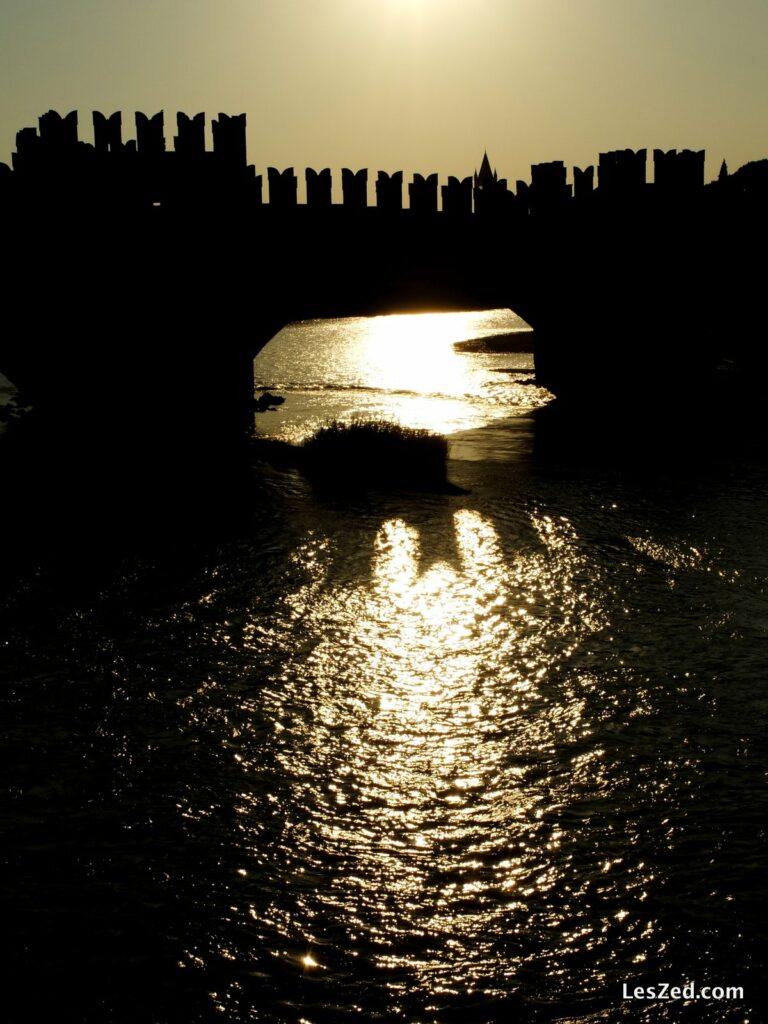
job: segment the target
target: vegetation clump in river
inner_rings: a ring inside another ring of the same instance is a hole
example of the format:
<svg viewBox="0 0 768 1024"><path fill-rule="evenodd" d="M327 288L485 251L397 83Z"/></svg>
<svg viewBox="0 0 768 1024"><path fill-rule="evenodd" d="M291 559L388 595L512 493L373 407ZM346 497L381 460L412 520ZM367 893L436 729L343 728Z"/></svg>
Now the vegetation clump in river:
<svg viewBox="0 0 768 1024"><path fill-rule="evenodd" d="M355 418L349 422L335 421L321 428L299 446L267 441L258 447L268 461L278 464L296 466L316 485L348 489L391 487L455 492L459 490L447 481L448 442L444 435L386 420Z"/></svg>
<svg viewBox="0 0 768 1024"><path fill-rule="evenodd" d="M350 422L335 421L319 430L301 446L303 469L308 476L353 486L382 484L415 486L426 489L446 487L447 440L443 435L385 420L355 419Z"/></svg>

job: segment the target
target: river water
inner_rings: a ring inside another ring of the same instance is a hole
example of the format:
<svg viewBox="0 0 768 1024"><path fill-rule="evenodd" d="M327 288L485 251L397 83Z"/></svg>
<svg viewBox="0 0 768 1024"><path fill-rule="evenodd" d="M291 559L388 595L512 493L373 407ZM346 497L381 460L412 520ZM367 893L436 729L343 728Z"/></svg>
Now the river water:
<svg viewBox="0 0 768 1024"><path fill-rule="evenodd" d="M287 401L272 413L257 418L258 433L298 443L328 421L360 418L381 418L446 433L450 437L452 457L463 459L505 459L509 453L498 432L480 433L478 428L506 425L512 434L526 413L547 404L549 393L535 386L528 325L508 309L482 312L385 316L325 321L311 321L290 325L260 353L254 364L257 387L279 393ZM481 351L464 351L454 346L467 346Z"/></svg>
<svg viewBox="0 0 768 1024"><path fill-rule="evenodd" d="M449 477L467 493L318 493L296 471L260 466L246 529L117 555L82 572L77 552L20 574L5 591L2 695L8 786L6 911L9 1018L102 1021L440 1022L563 1021L759 1021L764 969L767 804L765 651L768 634L768 503L763 462L743 456L686 462L653 459L627 464L539 452L536 416L548 397L531 383L529 355L455 351L453 341L503 333L520 326L497 312L480 319L423 321L424 359L417 320L294 324L257 358L257 382L287 398L277 412L258 415L259 433L296 440L327 418L377 414L451 432ZM742 998L626 999L636 985L743 987Z"/></svg>

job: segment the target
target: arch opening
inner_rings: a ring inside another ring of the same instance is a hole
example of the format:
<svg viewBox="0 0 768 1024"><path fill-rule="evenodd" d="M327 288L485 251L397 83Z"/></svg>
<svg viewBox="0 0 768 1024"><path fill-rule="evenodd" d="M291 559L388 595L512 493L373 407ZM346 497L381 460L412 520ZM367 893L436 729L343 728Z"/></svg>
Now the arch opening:
<svg viewBox="0 0 768 1024"><path fill-rule="evenodd" d="M510 309L385 314L379 316L308 320L289 323L266 344L254 361L255 395L270 395L278 399L264 415L256 416L256 435L299 444L329 422L350 422L358 419L386 421L454 436L523 413L544 403L550 396L535 385L533 358L533 333L527 323Z"/></svg>

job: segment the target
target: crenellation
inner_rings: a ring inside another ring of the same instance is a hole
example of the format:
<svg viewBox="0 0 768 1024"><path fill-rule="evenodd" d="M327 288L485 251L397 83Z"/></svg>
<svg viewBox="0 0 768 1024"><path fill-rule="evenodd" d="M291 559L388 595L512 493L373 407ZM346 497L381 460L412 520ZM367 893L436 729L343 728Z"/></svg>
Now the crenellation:
<svg viewBox="0 0 768 1024"><path fill-rule="evenodd" d="M121 152L123 148L122 135L122 113L118 111L108 116L98 111L93 111L94 146L97 153L104 154Z"/></svg>
<svg viewBox="0 0 768 1024"><path fill-rule="evenodd" d="M584 200L591 196L594 190L594 166L589 166L584 169L577 167L573 167L573 175L574 181L573 190L574 198L578 201Z"/></svg>
<svg viewBox="0 0 768 1024"><path fill-rule="evenodd" d="M357 210L367 208L367 190L368 172L366 168L354 172L348 168L342 168L342 194L344 207Z"/></svg>
<svg viewBox="0 0 768 1024"><path fill-rule="evenodd" d="M415 173L412 181L408 187L410 209L416 213L429 214L437 212L438 192L438 176L435 172L427 176Z"/></svg>
<svg viewBox="0 0 768 1024"><path fill-rule="evenodd" d="M452 216L466 216L472 214L472 177L468 176L462 179L449 175L448 184L441 186L442 212Z"/></svg>
<svg viewBox="0 0 768 1024"><path fill-rule="evenodd" d="M298 181L292 166L280 172L277 168L268 167L269 205L278 208L294 208L297 204Z"/></svg>
<svg viewBox="0 0 768 1024"><path fill-rule="evenodd" d="M528 195L528 209L535 215L559 213L563 210L573 194L571 188L566 182L566 169L563 161L553 161L531 165L531 183Z"/></svg>
<svg viewBox="0 0 768 1024"><path fill-rule="evenodd" d="M162 113L136 116L136 139L122 140L122 114L93 112L94 145L77 140L77 115L47 112L37 125L18 132L12 171L0 165L0 219L12 258L8 292L22 311L44 295L69 296L89 280L101 315L61 325L60 302L43 303L43 324L3 342L1 370L35 393L53 424L66 423L72 404L87 410L94 389L103 388L102 410L93 422L100 431L102 412L123 430L153 416L168 427L170 437L187 436L179 412L206 438L239 405L244 419L252 414L252 360L256 350L288 320L442 308L514 307L535 330L537 381L563 397L587 395L602 401L601 382L625 384L637 394L666 394L670 377L689 357L696 373L710 371L709 355L733 357L715 347L741 334L730 326L742 295L747 234L755 231L768 194L768 161L752 162L702 189L704 152L654 151L655 181L646 185L646 150L605 152L596 166L569 171L561 160L532 164L530 182L519 181L513 194L485 156L474 176L450 176L440 189L438 174L415 174L409 186L410 209L403 209L403 171L376 174L375 209L369 208L368 171L345 168L334 186L331 168L306 168L306 205L299 208L295 168L265 168L263 180L247 162L244 115L217 115L211 151L206 150L206 115L178 113L172 147L165 144ZM664 374L637 357L649 329L641 318L625 315L649 294L658 294L663 315L654 326L654 344L664 355ZM588 359L573 341L573 310L588 327ZM172 307L158 298L178 280L190 300ZM177 380L189 348L198 360L192 376ZM758 271L746 267L751 294L760 295ZM70 336L81 346L79 363L66 356ZM213 389L219 397L213 413L199 398ZM105 340L104 325L116 317L116 341ZM253 333L249 318L255 303L259 328ZM269 181L268 203L262 208L262 183ZM130 284L130 301L124 301L119 282ZM131 372L115 400L127 363ZM709 299L720 300L713 320ZM748 370L759 381L761 366Z"/></svg>
<svg viewBox="0 0 768 1024"><path fill-rule="evenodd" d="M82 202L143 204L174 203L187 209L197 201L208 206L244 202L248 209L262 205L263 180L247 162L245 113L230 115L221 112L212 122L212 149L206 149L206 114L178 112L172 150L166 146L163 111L151 115L135 112L135 139L123 140L122 113L93 111L93 146L78 140L78 111L61 114L51 109L40 116L37 127L25 127L17 133L11 176L23 195L47 188L50 202L63 202L68 195ZM568 184L566 164L557 160L531 165L531 182L517 181L514 194L492 166L486 153L473 176L451 176L441 186L437 174L414 174L408 186L409 209L416 214L442 213L455 217L473 215L518 220L531 214L562 213L583 203L596 210L606 199L612 207L630 209L633 203L664 203L698 195L704 188L705 151L657 149L653 149L654 183L646 183L647 149L621 149L600 153L597 166L573 167L573 184ZM270 207L287 209L298 206L298 183L293 167L280 171L271 166L266 172ZM374 206L380 211L395 215L403 210L403 171L376 173ZM306 206L315 209L334 209L332 169L305 168ZM341 169L341 205L348 210L368 209L368 170ZM721 194L729 180L721 175Z"/></svg>
<svg viewBox="0 0 768 1024"><path fill-rule="evenodd" d="M703 150L695 152L687 149L682 151L654 149L654 183L658 191L676 195L685 192L694 192L704 187L704 174L705 154Z"/></svg>
<svg viewBox="0 0 768 1024"><path fill-rule="evenodd" d="M52 109L39 117L39 133L42 144L52 152L59 153L75 149L78 144L78 111L72 111L68 114L63 116Z"/></svg>
<svg viewBox="0 0 768 1024"><path fill-rule="evenodd" d="M607 152L599 154L598 173L598 189L605 195L616 197L625 196L642 191L646 185L646 170L647 150L643 149L636 151L625 149Z"/></svg>
<svg viewBox="0 0 768 1024"><path fill-rule="evenodd" d="M218 118L213 120L212 124L213 146L214 153L221 159L243 169L247 166L246 126L246 114L230 115L219 113Z"/></svg>
<svg viewBox="0 0 768 1024"><path fill-rule="evenodd" d="M376 184L376 205L378 209L393 212L402 210L403 173L401 170L390 174L380 170L377 175Z"/></svg>
<svg viewBox="0 0 768 1024"><path fill-rule="evenodd" d="M200 157L205 153L205 114L201 112L191 117L182 112L177 112L177 134L174 138L174 151L181 156L193 158Z"/></svg>
<svg viewBox="0 0 768 1024"><path fill-rule="evenodd" d="M149 157L159 156L165 152L166 147L164 133L164 113L161 111L152 116L148 116L141 112L135 112L136 139L137 151L140 156Z"/></svg>
<svg viewBox="0 0 768 1024"><path fill-rule="evenodd" d="M306 168L305 176L306 182L306 200L307 206L317 209L326 209L332 206L332 177L330 168L325 168L318 172L311 168Z"/></svg>

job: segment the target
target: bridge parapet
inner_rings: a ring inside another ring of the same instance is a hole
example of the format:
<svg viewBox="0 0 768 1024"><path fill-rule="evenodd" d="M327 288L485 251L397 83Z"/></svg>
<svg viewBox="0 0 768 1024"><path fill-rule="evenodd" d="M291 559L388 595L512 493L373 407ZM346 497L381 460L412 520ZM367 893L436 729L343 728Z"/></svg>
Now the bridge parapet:
<svg viewBox="0 0 768 1024"><path fill-rule="evenodd" d="M14 186L20 196L44 202L49 194L59 205L67 195L82 209L92 200L97 204L162 205L170 203L232 206L233 201L249 207L271 206L283 210L304 205L316 210L340 205L353 212L373 208L393 214L403 210L403 171L377 173L374 203L368 202L368 170L341 170L341 202L333 203L333 177L328 167L319 172L306 168L306 201L301 203L294 169L267 168L269 196L262 198L262 178L248 162L246 144L246 114L220 114L211 121L212 149L206 148L206 115L178 113L171 148L166 143L163 112L135 114L135 139L123 140L122 114L93 111L93 144L79 140L77 110L64 115L52 110L39 117L38 127L19 130L12 160ZM531 166L531 182L518 180L514 190L491 169L486 156L480 171L472 178L452 176L440 187L437 173L414 173L407 187L410 211L428 216L438 211L450 217L472 214L515 222L530 216L566 213L569 207L604 202L613 206L647 202L655 190L659 200L694 198L701 194L704 178L704 152L654 150L655 184L646 184L647 151L625 149L600 154L595 188L595 167L573 169L573 185L566 183L567 169L561 160ZM0 180L0 190L8 186L7 176Z"/></svg>
<svg viewBox="0 0 768 1024"><path fill-rule="evenodd" d="M178 114L173 150L166 149L162 114L136 116L137 139L123 141L121 113L94 113L94 144L77 139L77 113L47 112L35 127L19 132L13 172L0 166L0 216L8 255L4 284L17 303L0 350L0 369L57 410L76 389L86 398L103 390L102 415L125 420L149 366L156 382L146 400L184 414L191 404L168 394L202 394L210 366L220 366L222 383L221 418L229 406L228 392L247 397L249 360L282 324L298 319L427 309L511 307L536 329L538 379L557 392L596 391L595 381L648 382L648 371L638 368L637 352L648 343L648 319L636 314L653 302L665 310L663 323L653 322L654 344L679 377L722 356L742 353L729 332L734 310L746 326L762 288L744 243L765 221L768 174L757 165L700 189L701 154L660 156L659 202L645 180L646 150L601 154L596 190L593 167L577 173L573 196L562 162L534 165L531 183L517 182L515 193L484 163L475 178L451 178L440 190L437 174L415 175L409 186L410 209L403 209L403 172L377 173L374 207L367 203L368 170L342 171L343 203L332 203L332 171L306 169L307 201L300 204L295 169L268 168L269 202L262 203L262 179L247 162L244 115L220 115L213 123L213 151L205 149L205 116ZM73 299L87 284L94 314L84 323ZM176 387L191 346L200 354L191 373ZM575 314L589 342L573 344ZM103 381L128 380L121 395ZM126 353L139 369L126 376ZM172 283L180 309L167 301ZM62 323L73 340L62 345Z"/></svg>

